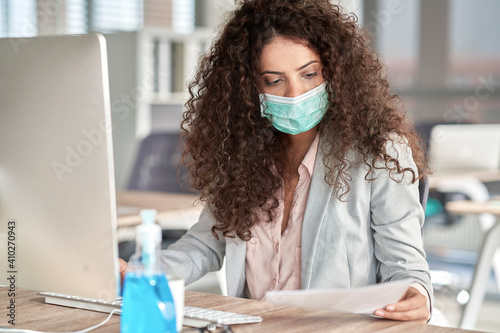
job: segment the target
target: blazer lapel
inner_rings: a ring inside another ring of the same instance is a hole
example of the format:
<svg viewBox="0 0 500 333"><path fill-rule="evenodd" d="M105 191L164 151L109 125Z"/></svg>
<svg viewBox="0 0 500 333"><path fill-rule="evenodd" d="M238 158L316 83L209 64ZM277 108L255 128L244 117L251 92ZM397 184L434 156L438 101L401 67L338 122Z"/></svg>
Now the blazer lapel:
<svg viewBox="0 0 500 333"><path fill-rule="evenodd" d="M316 256L321 256L321 253L316 253L317 242L328 205L331 200L333 189L324 179L325 175L325 167L323 163L323 155L321 151L321 140L317 154L307 203L303 221L301 241L301 289L309 289L310 284L313 271L313 266Z"/></svg>
<svg viewBox="0 0 500 333"><path fill-rule="evenodd" d="M237 237L235 238L226 238L226 281L228 296L244 297L244 290L246 279L245 274L246 242Z"/></svg>

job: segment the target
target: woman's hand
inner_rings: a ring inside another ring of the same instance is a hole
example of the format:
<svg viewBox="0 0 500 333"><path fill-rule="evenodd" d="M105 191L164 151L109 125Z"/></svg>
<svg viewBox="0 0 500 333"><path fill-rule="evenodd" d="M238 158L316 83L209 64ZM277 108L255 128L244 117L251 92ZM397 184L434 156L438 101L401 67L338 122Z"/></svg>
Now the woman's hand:
<svg viewBox="0 0 500 333"><path fill-rule="evenodd" d="M388 319L407 321L418 321L423 323L427 322L430 314L427 305L427 298L423 295L414 287L410 287L406 293L397 303L388 305L383 309L379 309L374 312L375 315Z"/></svg>
<svg viewBox="0 0 500 333"><path fill-rule="evenodd" d="M123 285L124 280L126 272L127 272L128 265L127 264L123 259L119 258L120 272L121 284Z"/></svg>

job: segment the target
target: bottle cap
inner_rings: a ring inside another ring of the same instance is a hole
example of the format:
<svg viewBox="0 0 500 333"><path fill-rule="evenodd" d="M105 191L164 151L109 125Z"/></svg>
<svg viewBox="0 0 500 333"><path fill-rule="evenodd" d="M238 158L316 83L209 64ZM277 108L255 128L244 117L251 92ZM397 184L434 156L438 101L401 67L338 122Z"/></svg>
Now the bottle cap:
<svg viewBox="0 0 500 333"><path fill-rule="evenodd" d="M141 217L143 226L144 225L150 225L155 223L155 219L157 214L157 210L153 209L142 209L140 212Z"/></svg>
<svg viewBox="0 0 500 333"><path fill-rule="evenodd" d="M161 227L155 223L155 219L157 214L157 211L153 209L143 209L140 213L142 220L142 224L136 228L136 239L137 243L145 244L146 243L152 242L157 244L161 243L162 239Z"/></svg>

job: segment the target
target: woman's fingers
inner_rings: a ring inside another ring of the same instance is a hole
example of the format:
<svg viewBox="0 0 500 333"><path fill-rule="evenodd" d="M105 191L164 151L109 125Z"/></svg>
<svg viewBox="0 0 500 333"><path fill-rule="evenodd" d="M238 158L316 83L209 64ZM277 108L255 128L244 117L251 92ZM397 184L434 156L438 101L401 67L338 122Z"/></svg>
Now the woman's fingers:
<svg viewBox="0 0 500 333"><path fill-rule="evenodd" d="M386 310L376 310L375 315L388 319L394 320L409 321L419 321L424 323L427 322L428 314L427 309L423 308L413 310L409 311L395 312L390 312Z"/></svg>
<svg viewBox="0 0 500 333"><path fill-rule="evenodd" d="M127 271L128 266L126 262L123 259L119 258L120 272L121 283L123 284L124 278Z"/></svg>
<svg viewBox="0 0 500 333"><path fill-rule="evenodd" d="M429 315L429 311L427 307L427 300L425 296L420 293L417 289L410 287L406 293L401 299L400 301L394 304L387 305L384 309L379 309L374 312L375 315L388 319L410 321L418 321L427 322Z"/></svg>

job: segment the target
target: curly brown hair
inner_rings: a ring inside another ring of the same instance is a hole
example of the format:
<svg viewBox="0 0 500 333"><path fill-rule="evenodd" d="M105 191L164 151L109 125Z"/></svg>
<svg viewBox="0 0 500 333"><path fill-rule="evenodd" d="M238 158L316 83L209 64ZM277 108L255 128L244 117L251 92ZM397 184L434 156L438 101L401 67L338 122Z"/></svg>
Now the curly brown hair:
<svg viewBox="0 0 500 333"><path fill-rule="evenodd" d="M361 159L369 168L365 178L370 181L370 174L377 161L382 161L390 172L402 173L410 172L413 183L426 174L427 168L419 138L410 122L406 120L403 106L399 98L391 93L383 67L369 44L365 31L358 27L356 17L343 14L340 6L331 4L329 0L240 0L240 6L234 11L208 53L202 59L197 74L188 87L190 95L181 125L185 144L183 159L188 168L193 187L201 193L201 200L208 202L217 222L211 229L215 237L218 230L225 237L237 237L249 241L251 234L250 230L259 220L256 208L263 209L269 222L273 219L279 202L275 195L283 183L279 175L284 169L285 160L279 132L274 129L269 120L261 116L257 73L262 50L276 35L302 42L318 54L322 62L324 79L328 82L329 108L317 128L323 143L321 147L327 172L324 179L336 189L337 197L341 200L349 191L349 170L353 163L346 157L349 150L360 154ZM406 138L418 170L401 166L397 158L389 154L384 146L395 137Z"/></svg>

